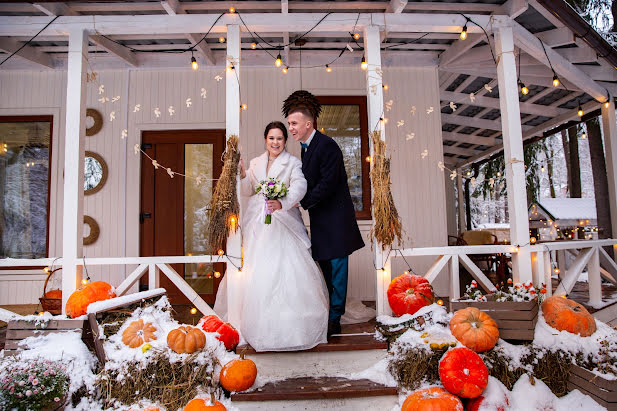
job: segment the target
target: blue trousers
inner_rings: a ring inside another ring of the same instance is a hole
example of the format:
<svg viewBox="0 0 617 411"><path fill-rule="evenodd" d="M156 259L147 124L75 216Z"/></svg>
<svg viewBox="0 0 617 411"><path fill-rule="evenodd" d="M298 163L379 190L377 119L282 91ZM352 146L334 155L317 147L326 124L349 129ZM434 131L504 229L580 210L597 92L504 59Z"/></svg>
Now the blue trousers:
<svg viewBox="0 0 617 411"><path fill-rule="evenodd" d="M339 323L341 317L345 312L345 307L347 290L348 276L348 255L347 257L318 261L323 273L328 290L330 299L329 318L329 322Z"/></svg>

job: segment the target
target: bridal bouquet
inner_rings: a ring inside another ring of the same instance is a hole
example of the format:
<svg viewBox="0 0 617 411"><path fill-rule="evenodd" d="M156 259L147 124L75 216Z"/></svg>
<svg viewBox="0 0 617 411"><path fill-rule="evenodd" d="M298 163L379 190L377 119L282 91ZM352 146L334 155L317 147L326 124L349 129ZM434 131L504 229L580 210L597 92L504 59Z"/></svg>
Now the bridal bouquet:
<svg viewBox="0 0 617 411"><path fill-rule="evenodd" d="M255 190L256 194L260 194L264 196L266 202L269 200L276 200L284 197L287 195L288 189L284 182L273 178L268 178L270 179L260 181ZM266 212L265 220L265 224L271 224L271 212L268 211L267 206L265 206Z"/></svg>

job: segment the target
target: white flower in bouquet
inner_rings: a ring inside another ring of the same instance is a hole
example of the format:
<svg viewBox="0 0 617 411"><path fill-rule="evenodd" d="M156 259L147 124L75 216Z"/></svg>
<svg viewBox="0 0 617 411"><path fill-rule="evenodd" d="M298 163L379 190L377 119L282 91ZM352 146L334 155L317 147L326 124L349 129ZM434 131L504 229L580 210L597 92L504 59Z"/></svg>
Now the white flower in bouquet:
<svg viewBox="0 0 617 411"><path fill-rule="evenodd" d="M287 195L288 189L285 183L277 179L273 178L270 178L267 180L260 181L255 190L256 194L260 194L264 196L266 202L269 200L274 200L282 198ZM267 211L267 206L266 209L265 224L271 224L271 213Z"/></svg>

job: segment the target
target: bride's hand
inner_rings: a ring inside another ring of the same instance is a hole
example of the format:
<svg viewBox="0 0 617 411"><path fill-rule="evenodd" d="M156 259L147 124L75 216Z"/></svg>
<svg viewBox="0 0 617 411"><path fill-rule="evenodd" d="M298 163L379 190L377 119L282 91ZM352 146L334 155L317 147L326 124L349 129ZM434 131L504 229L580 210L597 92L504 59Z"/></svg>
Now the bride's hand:
<svg viewBox="0 0 617 411"><path fill-rule="evenodd" d="M267 203L268 210L271 212L282 209L282 205L280 201L278 200L268 200Z"/></svg>
<svg viewBox="0 0 617 411"><path fill-rule="evenodd" d="M246 176L246 172L243 160L241 157L239 162L240 166L240 175L241 179L244 179Z"/></svg>

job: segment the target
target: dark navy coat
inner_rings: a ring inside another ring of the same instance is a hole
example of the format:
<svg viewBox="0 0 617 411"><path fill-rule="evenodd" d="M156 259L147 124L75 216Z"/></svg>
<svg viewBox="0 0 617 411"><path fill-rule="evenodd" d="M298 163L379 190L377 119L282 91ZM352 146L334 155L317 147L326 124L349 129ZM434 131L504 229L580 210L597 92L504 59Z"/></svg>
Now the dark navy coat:
<svg viewBox="0 0 617 411"><path fill-rule="evenodd" d="M312 255L315 260L328 260L345 257L364 246L364 242L357 224L354 207L349 190L342 152L336 142L331 138L321 133L317 130L303 156L302 165L302 170L307 181L307 193L300 203L302 207L309 211L312 249Z"/></svg>

